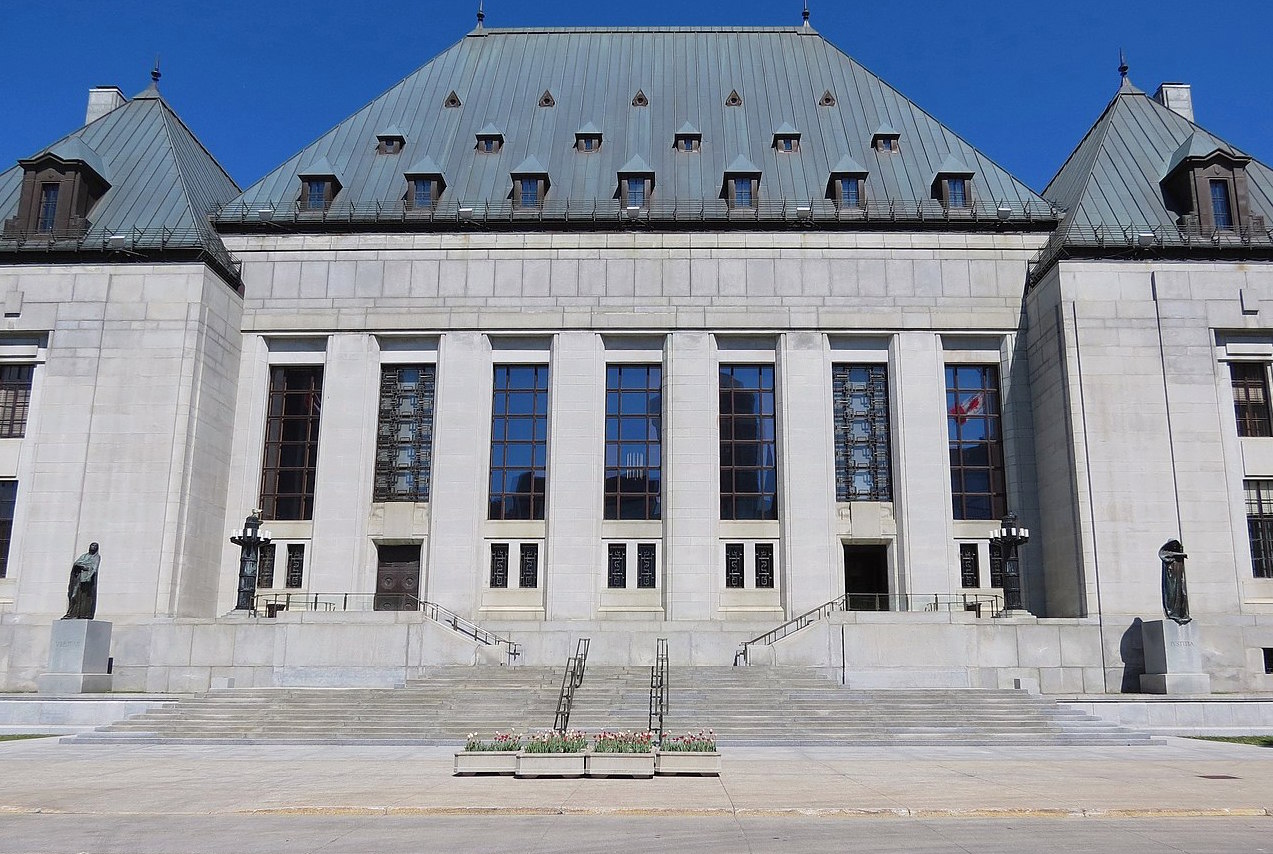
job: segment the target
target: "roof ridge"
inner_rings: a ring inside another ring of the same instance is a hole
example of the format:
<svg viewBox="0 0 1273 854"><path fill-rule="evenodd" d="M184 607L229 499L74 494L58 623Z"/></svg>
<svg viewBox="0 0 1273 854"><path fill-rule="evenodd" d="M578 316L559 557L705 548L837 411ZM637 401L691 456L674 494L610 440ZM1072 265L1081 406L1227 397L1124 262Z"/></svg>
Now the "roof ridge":
<svg viewBox="0 0 1273 854"><path fill-rule="evenodd" d="M567 27L563 26L523 27L484 27L470 31L466 37L482 37L492 35L540 34L568 33L572 34L589 33L734 33L819 34L811 27L795 25L791 26L668 26L647 27L601 26Z"/></svg>

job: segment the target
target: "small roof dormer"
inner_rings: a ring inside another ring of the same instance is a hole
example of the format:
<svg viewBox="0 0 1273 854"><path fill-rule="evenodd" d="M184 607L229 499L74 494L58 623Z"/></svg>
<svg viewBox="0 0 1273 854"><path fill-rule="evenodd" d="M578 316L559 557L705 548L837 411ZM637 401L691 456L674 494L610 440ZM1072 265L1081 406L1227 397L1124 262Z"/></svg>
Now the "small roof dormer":
<svg viewBox="0 0 1273 854"><path fill-rule="evenodd" d="M744 155L740 154L724 169L721 197L725 199L731 209L755 209L762 171Z"/></svg>
<svg viewBox="0 0 1273 854"><path fill-rule="evenodd" d="M476 140L476 150L482 153L497 153L502 149L505 139L503 132L492 123L488 123L475 134Z"/></svg>
<svg viewBox="0 0 1273 854"><path fill-rule="evenodd" d="M702 141L702 133L693 125L687 121L676 132L674 136L674 147L676 151L693 152L700 150Z"/></svg>
<svg viewBox="0 0 1273 854"><path fill-rule="evenodd" d="M522 209L541 208L551 183L548 171L532 154L510 171L510 176L513 186L512 193L513 207Z"/></svg>
<svg viewBox="0 0 1273 854"><path fill-rule="evenodd" d="M932 177L932 197L940 202L948 209L965 209L971 207L973 199L972 194L972 179L976 173L953 153L949 153Z"/></svg>
<svg viewBox="0 0 1273 854"><path fill-rule="evenodd" d="M575 147L577 151L587 153L599 150L602 144L602 132L590 121L587 122L575 132Z"/></svg>
<svg viewBox="0 0 1273 854"><path fill-rule="evenodd" d="M773 133L772 148L781 153L793 153L799 151L801 133L788 122L783 122Z"/></svg>
<svg viewBox="0 0 1273 854"><path fill-rule="evenodd" d="M326 157L321 157L297 173L302 183L299 201L301 211L325 211L329 209L344 183L340 174L331 164Z"/></svg>
<svg viewBox="0 0 1273 854"><path fill-rule="evenodd" d="M384 154L393 155L400 154L405 146L406 135L396 124L392 124L376 132L377 144L377 154Z"/></svg>
<svg viewBox="0 0 1273 854"><path fill-rule="evenodd" d="M873 134L871 140L871 146L875 151L885 153L895 153L900 150L900 133L888 123L882 123Z"/></svg>
<svg viewBox="0 0 1273 854"><path fill-rule="evenodd" d="M1239 153L1223 142L1202 131L1193 131L1167 161L1159 182L1168 207L1189 229L1207 233L1235 231L1246 228L1251 217L1246 169L1252 158Z"/></svg>
<svg viewBox="0 0 1273 854"><path fill-rule="evenodd" d="M444 188L446 184L444 175L441 169L433 159L427 155L414 162L403 174L406 179L421 178L434 178L440 185L439 189Z"/></svg>

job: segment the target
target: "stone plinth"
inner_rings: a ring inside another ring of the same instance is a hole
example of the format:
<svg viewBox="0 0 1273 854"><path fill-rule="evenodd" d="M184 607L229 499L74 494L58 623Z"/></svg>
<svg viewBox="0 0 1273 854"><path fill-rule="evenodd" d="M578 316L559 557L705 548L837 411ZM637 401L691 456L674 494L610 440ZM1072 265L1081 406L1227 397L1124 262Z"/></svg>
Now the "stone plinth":
<svg viewBox="0 0 1273 854"><path fill-rule="evenodd" d="M110 645L112 624L106 621L90 620L59 620L52 624L48 670L37 678L38 692L44 694L102 693L111 691L112 677L109 671Z"/></svg>
<svg viewBox="0 0 1273 854"><path fill-rule="evenodd" d="M1210 676L1203 671L1201 647L1196 626L1192 623L1183 625L1167 620L1142 622L1142 634L1146 671L1140 678L1141 692L1156 694L1210 694Z"/></svg>

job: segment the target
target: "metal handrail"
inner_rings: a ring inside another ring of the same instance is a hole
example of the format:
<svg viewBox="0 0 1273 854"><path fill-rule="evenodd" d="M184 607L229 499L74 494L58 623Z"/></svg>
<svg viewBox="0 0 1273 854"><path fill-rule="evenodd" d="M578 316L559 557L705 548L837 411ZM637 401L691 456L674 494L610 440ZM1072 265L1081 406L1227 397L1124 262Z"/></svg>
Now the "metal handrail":
<svg viewBox="0 0 1273 854"><path fill-rule="evenodd" d="M649 713L647 731L655 733L656 744L662 745L665 730L664 723L669 703L669 682L670 670L669 665L668 642L666 638L658 638L656 649L656 662L651 668L651 676L649 700ZM657 719L657 730L654 724Z"/></svg>
<svg viewBox="0 0 1273 854"><path fill-rule="evenodd" d="M421 611L427 619L485 646L504 647L506 660L509 665L514 665L521 656L521 645L506 637L497 634L437 603L420 599L407 593L393 594L347 593L292 593L256 594L253 613L264 611L270 619L283 611L344 612L359 612L371 610L386 610L379 606L387 603L396 606L387 610L400 611Z"/></svg>
<svg viewBox="0 0 1273 854"><path fill-rule="evenodd" d="M1059 221L1059 210L1050 204L1033 201L976 200L962 208L950 207L935 199L866 199L858 206L843 206L828 198L798 199L757 199L752 207L731 207L725 199L717 198L656 198L639 207L628 207L617 199L546 199L539 207L517 208L510 199L490 200L441 199L433 208L412 209L405 200L349 201L338 198L325 210L306 210L296 198L248 202L239 200L222 208L212 220L224 230L289 228L299 230L373 224L405 229L446 230L474 225L516 227L525 223L554 224L569 228L640 227L651 224L698 223L745 226L749 223L813 224L884 227L894 223L955 224L984 228L1032 226L1047 230Z"/></svg>
<svg viewBox="0 0 1273 854"><path fill-rule="evenodd" d="M562 685L559 694L553 729L563 734L567 730L572 709L575 691L582 685L590 642L589 638L580 638L577 643L576 654L568 658L566 670L563 675Z"/></svg>
<svg viewBox="0 0 1273 854"><path fill-rule="evenodd" d="M128 228L114 229L106 225L94 225L86 230L68 230L49 232L6 231L0 234L0 253L13 252L94 252L109 253L115 258L144 257L153 252L193 250L212 260L226 271L237 275L240 266L238 261L223 245L218 234L210 228Z"/></svg>
<svg viewBox="0 0 1273 854"><path fill-rule="evenodd" d="M934 612L944 610L975 610L980 617L983 605L989 605L992 616L1002 610L1002 597L996 594L910 594L846 593L786 621L768 632L741 644L735 654L734 666L747 665L749 661L750 647L757 645L771 645L838 611L913 611Z"/></svg>

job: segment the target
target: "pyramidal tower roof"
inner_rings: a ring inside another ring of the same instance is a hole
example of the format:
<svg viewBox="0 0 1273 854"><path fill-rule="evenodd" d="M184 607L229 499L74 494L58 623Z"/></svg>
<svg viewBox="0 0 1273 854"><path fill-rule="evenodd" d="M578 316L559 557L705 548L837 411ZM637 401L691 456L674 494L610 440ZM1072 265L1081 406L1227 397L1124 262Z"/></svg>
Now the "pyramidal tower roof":
<svg viewBox="0 0 1273 854"><path fill-rule="evenodd" d="M343 177L335 203L365 209L402 199L405 167L427 156L447 175L447 195L462 204L497 204L510 197L510 171L528 158L536 158L551 179L550 199L608 202L615 197L616 175L635 154L648 161L663 200L717 200L728 164L741 156L759 171L762 200L824 200L830 170L847 154L866 170L868 199L932 202L932 176L950 157L966 165L973 177L974 197L1049 212L1052 206L966 141L808 27L786 28L725 28L476 29L301 150L249 188L232 207L246 211L295 208L304 168L324 157ZM378 128L398 126L408 141L401 155L378 154L373 143ZM774 151L774 129L785 124L801 130L800 150L793 154ZM589 122L604 136L604 145L583 157L576 149L576 133ZM880 126L895 128L902 141L896 152L881 153L872 148L872 138ZM477 152L474 138L495 127L505 140L497 152ZM695 152L676 152L673 141L688 125L703 138ZM543 91L554 93L554 107L540 106ZM731 91L739 93L741 104L727 105Z"/></svg>

